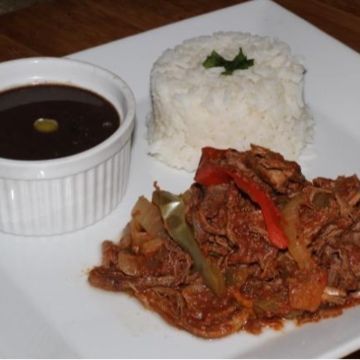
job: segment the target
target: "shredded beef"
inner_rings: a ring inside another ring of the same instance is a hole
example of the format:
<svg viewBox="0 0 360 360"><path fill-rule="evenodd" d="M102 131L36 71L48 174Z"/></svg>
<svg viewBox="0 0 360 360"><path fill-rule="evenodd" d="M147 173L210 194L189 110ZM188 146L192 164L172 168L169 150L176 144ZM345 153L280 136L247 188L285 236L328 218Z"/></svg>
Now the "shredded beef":
<svg viewBox="0 0 360 360"><path fill-rule="evenodd" d="M157 312L168 322L195 335L207 338L222 337L243 329L257 334L265 326L279 327L284 319L294 319L298 324L340 314L343 308L360 303L360 182L357 176L341 176L334 180L319 178L309 181L305 179L298 164L286 160L279 154L258 146L253 146L246 152L227 150L225 156L219 160L219 164L235 168L257 184L274 202L281 212L292 199L301 197L297 214L296 230L298 245L307 253L302 264L290 249L279 249L270 241L261 208L231 181L219 185L205 186L195 183L184 194L186 222L190 225L200 249L208 261L218 267L225 279L226 289L222 296L217 296L208 288L194 265L192 258L168 235L152 236L132 218L119 243L104 241L102 251L102 264L90 271L89 280L92 285L106 290L126 292L131 294L147 307Z"/></svg>

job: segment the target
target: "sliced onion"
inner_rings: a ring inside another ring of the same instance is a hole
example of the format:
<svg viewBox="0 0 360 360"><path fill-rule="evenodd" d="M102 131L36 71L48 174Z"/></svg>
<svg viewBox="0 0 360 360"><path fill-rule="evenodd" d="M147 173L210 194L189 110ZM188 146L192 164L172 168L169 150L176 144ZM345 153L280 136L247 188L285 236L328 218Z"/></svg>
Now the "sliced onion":
<svg viewBox="0 0 360 360"><path fill-rule="evenodd" d="M299 214L300 206L304 203L304 199L303 194L298 194L288 202L285 206L282 211L283 219L283 228L285 233L288 238L289 242L288 247L289 252L297 263L300 269L308 269L314 265L313 260L306 246L303 241L302 234L300 227L300 221Z"/></svg>
<svg viewBox="0 0 360 360"><path fill-rule="evenodd" d="M145 231L141 225L136 219L132 219L130 223L130 233L133 247L138 247L144 243L144 242L149 241L152 237Z"/></svg>
<svg viewBox="0 0 360 360"><path fill-rule="evenodd" d="M332 287L326 286L322 295L322 300L327 302L341 305L345 303L347 294L344 290Z"/></svg>
<svg viewBox="0 0 360 360"><path fill-rule="evenodd" d="M138 263L137 256L135 255L128 254L123 252L119 252L118 257L118 262L117 266L119 270L120 270L125 274L131 276L139 276L140 274L139 264Z"/></svg>
<svg viewBox="0 0 360 360"><path fill-rule="evenodd" d="M329 296L333 296L346 297L347 294L346 291L345 291L341 289L328 286L324 289L324 294L328 295Z"/></svg>
<svg viewBox="0 0 360 360"><path fill-rule="evenodd" d="M160 212L157 206L156 206L144 197L140 196L132 211L132 215L145 231L153 237L157 237L162 238L166 237L166 233Z"/></svg>
<svg viewBox="0 0 360 360"><path fill-rule="evenodd" d="M155 238L144 243L141 247L141 253L145 255L147 255L152 254L156 252L160 249L164 242L164 241L158 238Z"/></svg>
<svg viewBox="0 0 360 360"><path fill-rule="evenodd" d="M360 299L360 290L356 290L358 291L355 291L351 293L351 297L355 298L356 299Z"/></svg>

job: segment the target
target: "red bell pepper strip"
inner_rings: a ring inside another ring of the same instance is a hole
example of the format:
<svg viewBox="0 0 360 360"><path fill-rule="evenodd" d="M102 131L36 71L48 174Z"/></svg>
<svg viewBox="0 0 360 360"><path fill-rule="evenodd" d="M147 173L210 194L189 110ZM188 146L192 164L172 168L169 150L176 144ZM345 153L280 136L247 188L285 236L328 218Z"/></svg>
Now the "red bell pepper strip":
<svg viewBox="0 0 360 360"><path fill-rule="evenodd" d="M280 212L268 194L255 182L248 178L232 167L221 165L221 159L225 158L226 150L220 150L208 147L202 149L202 155L198 169L195 176L195 181L203 185L207 186L230 182L232 179L239 189L243 191L249 196L251 200L258 204L261 208L270 241L277 247L281 249L286 249L288 246L288 240L281 225L282 220Z"/></svg>

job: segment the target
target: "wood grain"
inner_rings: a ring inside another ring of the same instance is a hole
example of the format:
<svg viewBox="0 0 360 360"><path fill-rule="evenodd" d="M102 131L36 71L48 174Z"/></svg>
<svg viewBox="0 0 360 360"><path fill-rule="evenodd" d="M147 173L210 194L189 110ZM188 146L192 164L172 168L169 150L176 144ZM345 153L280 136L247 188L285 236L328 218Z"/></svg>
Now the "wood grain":
<svg viewBox="0 0 360 360"><path fill-rule="evenodd" d="M0 61L31 56L62 56L107 42L138 33L180 20L244 2L245 0L76 0L48 0L17 11L0 15ZM360 53L360 0L274 0L280 5L295 13ZM349 355L349 358L360 358L360 351Z"/></svg>
<svg viewBox="0 0 360 360"><path fill-rule="evenodd" d="M142 29L130 24L115 16L110 16L106 11L100 11L88 1L84 0L64 0L62 1L39 4L10 14L6 14L0 18L0 32L5 36L43 55L52 56L62 56L79 50L98 45L116 38L127 36L140 32ZM2 59L6 58L8 54L1 52Z"/></svg>
<svg viewBox="0 0 360 360"><path fill-rule="evenodd" d="M41 54L21 43L19 43L15 40L4 35L0 33L0 52L1 54L5 54L4 59L5 60L25 57L34 56L38 56Z"/></svg>
<svg viewBox="0 0 360 360"><path fill-rule="evenodd" d="M0 16L0 61L35 55L62 56L107 42L187 18L243 2L246 0L142 0L49 0L18 11ZM354 49L360 52L360 0L276 0L277 3L292 11L348 45Z"/></svg>

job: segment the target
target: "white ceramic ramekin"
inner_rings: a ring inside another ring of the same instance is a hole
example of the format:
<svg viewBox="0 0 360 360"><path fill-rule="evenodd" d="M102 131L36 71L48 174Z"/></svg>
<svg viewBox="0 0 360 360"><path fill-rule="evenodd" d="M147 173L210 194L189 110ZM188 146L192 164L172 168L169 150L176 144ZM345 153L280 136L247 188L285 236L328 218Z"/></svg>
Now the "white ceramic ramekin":
<svg viewBox="0 0 360 360"><path fill-rule="evenodd" d="M88 150L75 155L51 160L37 161L22 161L0 158L0 231L21 235L54 235L73 231L95 223L111 212L119 203L123 196L127 185L130 161L131 134L134 127L135 117L135 98L126 83L113 73L93 65L78 61L55 58L29 58L0 63L0 92L9 89L21 86L51 83L71 85L90 90L102 96L113 104L119 113L122 122L116 132L103 142Z"/></svg>

